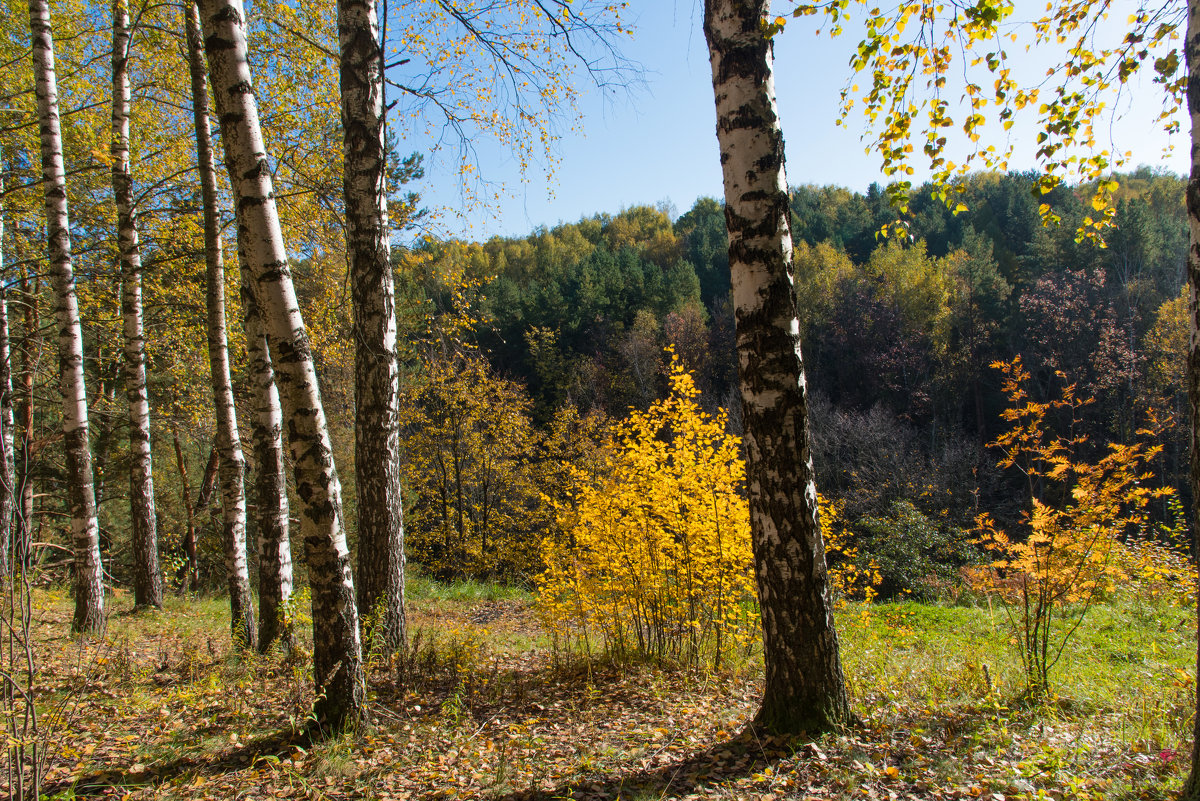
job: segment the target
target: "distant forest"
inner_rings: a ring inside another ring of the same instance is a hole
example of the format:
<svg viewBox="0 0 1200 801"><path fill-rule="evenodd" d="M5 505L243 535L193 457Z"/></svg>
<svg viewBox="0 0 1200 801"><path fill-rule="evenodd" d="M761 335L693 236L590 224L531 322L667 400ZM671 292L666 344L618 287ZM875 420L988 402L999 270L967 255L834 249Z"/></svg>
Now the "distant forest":
<svg viewBox="0 0 1200 801"><path fill-rule="evenodd" d="M813 413L814 454L822 495L845 504L843 519L867 541L876 530L953 547L981 508L1016 515L1015 495L987 444L1003 430L1001 376L991 363L1020 356L1040 400L1058 396L1068 383L1089 403L1071 419L1052 420L1058 431L1087 437L1087 449L1149 436L1166 444L1155 480L1186 492L1187 446L1183 373L1188 329L1184 288L1187 235L1182 178L1144 168L1119 178L1115 222L1102 244L1075 237L1088 192L1062 187L1041 196L1032 174L977 174L964 181L966 211L954 215L925 188L914 193L906 235L879 236L880 228L898 216L877 185L864 194L833 187L798 186L791 191L796 291ZM431 243L399 255L400 292L408 297L411 364L483 357L488 374L514 388L535 428L548 431L563 408L620 419L630 407L643 409L667 392L668 345L694 376L705 408L728 408L734 433L739 433L735 341L722 204L704 197L674 221L669 209L640 206L535 231L526 237ZM1047 202L1063 220L1058 228L1043 228L1037 209Z"/></svg>

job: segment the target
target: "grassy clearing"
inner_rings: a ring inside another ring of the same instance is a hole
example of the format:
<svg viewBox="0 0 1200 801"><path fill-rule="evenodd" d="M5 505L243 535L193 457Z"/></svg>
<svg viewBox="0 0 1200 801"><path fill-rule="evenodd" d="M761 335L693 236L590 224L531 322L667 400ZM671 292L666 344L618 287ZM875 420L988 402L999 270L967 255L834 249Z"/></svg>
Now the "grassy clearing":
<svg viewBox="0 0 1200 801"><path fill-rule="evenodd" d="M1169 798L1185 776L1194 698L1195 620L1191 613L1171 606L1118 603L1094 608L1054 674L1056 694L1041 704L1027 700L1003 611L982 606L938 606L912 603L846 607L839 612L845 663L859 724L812 742L759 739L743 729L755 706L760 668L754 660L717 676L650 666L588 664L551 653L531 611L529 594L484 584L445 585L421 578L410 582L413 637L409 655L370 662L372 729L315 746L300 739L312 694L304 653L240 658L229 651L226 601L206 598L171 599L164 612L130 615L128 598L117 599L105 639L81 641L67 636L71 609L62 594L38 594L39 690L48 741L47 787L53 797L418 799L689 798Z"/></svg>

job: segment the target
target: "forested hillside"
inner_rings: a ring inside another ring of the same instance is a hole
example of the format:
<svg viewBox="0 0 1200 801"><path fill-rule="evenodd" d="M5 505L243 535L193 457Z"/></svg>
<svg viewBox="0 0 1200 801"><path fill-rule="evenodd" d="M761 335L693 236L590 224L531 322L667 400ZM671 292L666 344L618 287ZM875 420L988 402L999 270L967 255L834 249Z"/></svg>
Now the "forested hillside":
<svg viewBox="0 0 1200 801"><path fill-rule="evenodd" d="M996 468L997 454L986 446L1006 427L999 414L1008 403L995 362L1021 357L1032 376L1032 398L1046 401L1068 385L1089 402L1072 425L1094 454L1110 442L1131 443L1150 425L1165 446L1154 480L1187 493L1186 407L1182 381L1187 334L1184 264L1188 239L1180 178L1144 170L1121 177L1115 222L1104 246L1075 238L1085 193L1059 188L1048 198L1064 223L1049 230L1040 224L1033 175L980 174L966 180L965 212L955 215L919 190L905 236L880 237L879 229L897 217L877 187L864 195L833 187L796 187L791 191L798 305L813 405L814 456L822 494L846 505L842 518L864 539L886 539L916 518L945 537L961 538L982 508L1015 520L1020 476ZM669 209L635 207L537 231L524 238L428 243L408 253L398 275L412 298L424 298L444 330L469 331L467 351L428 347L426 356L435 360L485 358L492 381L503 385L537 431L550 432L561 410L619 418L665 395L671 350L694 376L705 410L728 409L732 433L740 433L733 325L722 204L705 198L673 220ZM420 438L420 423L412 423L409 436Z"/></svg>

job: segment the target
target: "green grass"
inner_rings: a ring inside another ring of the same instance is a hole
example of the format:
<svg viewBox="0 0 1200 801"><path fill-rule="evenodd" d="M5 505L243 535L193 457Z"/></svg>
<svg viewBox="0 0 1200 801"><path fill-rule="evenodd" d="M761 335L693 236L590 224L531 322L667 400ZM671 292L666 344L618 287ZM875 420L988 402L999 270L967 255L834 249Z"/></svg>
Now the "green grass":
<svg viewBox="0 0 1200 801"><path fill-rule="evenodd" d="M487 601L528 601L533 597L528 590L517 585L466 578L443 581L431 577L410 563L405 579L406 600L413 601L475 603Z"/></svg>

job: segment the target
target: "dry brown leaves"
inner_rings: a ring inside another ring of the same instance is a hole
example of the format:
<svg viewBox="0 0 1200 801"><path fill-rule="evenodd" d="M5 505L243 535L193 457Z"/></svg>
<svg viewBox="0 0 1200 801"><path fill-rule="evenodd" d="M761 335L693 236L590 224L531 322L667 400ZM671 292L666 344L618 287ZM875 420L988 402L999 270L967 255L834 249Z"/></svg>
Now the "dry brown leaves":
<svg viewBox="0 0 1200 801"><path fill-rule="evenodd" d="M1004 709L998 702L954 709L925 709L882 697L859 700L865 718L854 729L813 742L762 737L745 728L756 702L755 679L744 675L713 676L641 667L554 666L546 650L454 649L463 638L502 643L536 635L534 620L512 603L482 608L427 609L414 617L424 632L439 632L449 661L431 658L401 674L397 660L374 664L371 677L373 726L356 736L311 744L302 734L311 693L304 663L294 659L233 656L218 622L199 618L181 622L170 613L123 621L105 641L79 642L65 636L69 620L57 606L39 612L41 691L47 740L46 789L60 797L143 799L511 799L702 799L709 798L1004 799L1025 797L1090 798L1118 792L1131 798L1186 769L1184 753L1146 753L1112 744L1101 718L1048 723L1043 715Z"/></svg>

